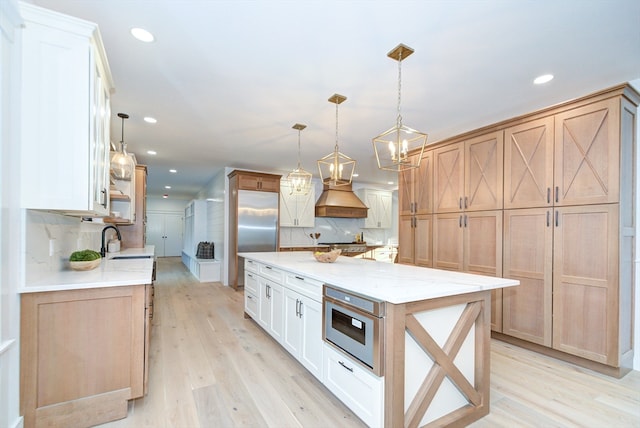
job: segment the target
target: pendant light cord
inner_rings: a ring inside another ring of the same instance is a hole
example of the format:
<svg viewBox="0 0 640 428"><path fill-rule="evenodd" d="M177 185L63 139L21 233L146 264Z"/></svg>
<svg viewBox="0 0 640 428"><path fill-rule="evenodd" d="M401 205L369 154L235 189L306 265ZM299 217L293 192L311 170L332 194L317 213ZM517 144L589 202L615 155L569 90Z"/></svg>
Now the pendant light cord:
<svg viewBox="0 0 640 428"><path fill-rule="evenodd" d="M402 127L401 104L401 78L402 74L401 73L402 53L402 50L401 48L398 54L398 94L397 101L398 99L397 110L397 127L400 128Z"/></svg>

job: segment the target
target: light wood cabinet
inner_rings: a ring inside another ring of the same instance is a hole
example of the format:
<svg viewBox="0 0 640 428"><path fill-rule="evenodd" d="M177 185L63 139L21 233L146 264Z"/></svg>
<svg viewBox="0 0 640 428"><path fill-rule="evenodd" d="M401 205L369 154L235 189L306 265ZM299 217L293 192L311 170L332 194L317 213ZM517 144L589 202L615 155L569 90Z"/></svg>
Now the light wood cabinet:
<svg viewBox="0 0 640 428"><path fill-rule="evenodd" d="M553 178L554 128L554 118L550 116L510 127L505 130L504 169L504 209L542 207L553 206Z"/></svg>
<svg viewBox="0 0 640 428"><path fill-rule="evenodd" d="M307 195L301 195L291 194L291 188L290 183L286 180L282 180L280 184L280 199L279 218L281 227L306 227L311 228L315 226L315 188L312 187Z"/></svg>
<svg viewBox="0 0 640 428"><path fill-rule="evenodd" d="M122 239L122 248L144 248L146 244L146 235L145 231L146 225L146 197L147 167L144 165L136 165L135 170L135 185L134 198L131 202L134 206L132 222L126 225L119 225Z"/></svg>
<svg viewBox="0 0 640 428"><path fill-rule="evenodd" d="M530 209L504 210L504 253L503 273L504 277L520 280L520 285L503 290L502 322L502 333L551 348L552 320L552 273L553 227L552 222L553 208L532 208Z"/></svg>
<svg viewBox="0 0 640 428"><path fill-rule="evenodd" d="M521 282L520 286L492 293L492 331L503 333L496 337L526 346L528 342L541 345L554 355L618 376L631 367L634 259L635 195L636 111L640 95L628 85L622 85L569 102L490 126L438 144L433 150L434 174L433 267L514 278ZM400 242L411 242L413 221L400 211ZM400 176L400 201L415 183ZM399 246L399 258L405 263L411 263L412 248ZM504 165L502 169L501 133L504 137ZM500 226L499 213L504 214L504 225ZM478 224L465 232L464 225ZM483 215L471 221L474 212Z"/></svg>
<svg viewBox="0 0 640 428"><path fill-rule="evenodd" d="M433 242L434 254L434 268L469 272L482 275L497 276L502 276L502 211L485 211L471 212L459 214L455 213L436 214L434 222Z"/></svg>
<svg viewBox="0 0 640 428"><path fill-rule="evenodd" d="M52 210L75 216L109 216L109 189L110 101L113 84L106 57L98 29L95 24L49 11L26 3L20 3L20 12L25 24L21 34L22 47L21 104L21 177L21 208Z"/></svg>
<svg viewBox="0 0 640 428"><path fill-rule="evenodd" d="M237 189L242 190L249 190L273 192L280 192L281 176L247 171L234 171L237 175Z"/></svg>
<svg viewBox="0 0 640 428"><path fill-rule="evenodd" d="M433 195L432 189L433 183L433 151L424 151L419 169L410 169L399 174L398 204L399 208L399 230L398 263L413 264L425 267L433 267L433 261L432 251Z"/></svg>
<svg viewBox="0 0 640 428"><path fill-rule="evenodd" d="M148 312L151 296L144 285L33 293L26 293L21 296L21 407L25 426L92 426L127 416L128 400L143 396L147 376L148 346L150 334L149 319L153 312Z"/></svg>
<svg viewBox="0 0 640 428"><path fill-rule="evenodd" d="M434 211L439 213L448 212L487 210L502 209L503 175L503 131L497 131L469 139L458 143L446 145L434 151Z"/></svg>
<svg viewBox="0 0 640 428"><path fill-rule="evenodd" d="M391 228L392 222L392 195L390 191L368 189L367 188L355 190L356 195L362 200L364 204L368 207L367 216L364 220L364 228L385 229Z"/></svg>

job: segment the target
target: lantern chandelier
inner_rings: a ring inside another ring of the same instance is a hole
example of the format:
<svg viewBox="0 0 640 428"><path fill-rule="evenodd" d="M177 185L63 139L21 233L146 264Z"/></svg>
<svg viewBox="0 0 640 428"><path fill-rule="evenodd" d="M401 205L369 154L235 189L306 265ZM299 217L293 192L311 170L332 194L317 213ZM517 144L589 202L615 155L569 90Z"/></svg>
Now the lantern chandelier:
<svg viewBox="0 0 640 428"><path fill-rule="evenodd" d="M396 125L372 139L375 153L379 169L399 172L414 168L418 168L426 145L428 135L406 126L402 123L401 108L401 66L402 60L406 58L414 52L413 48L400 44L386 55L398 62L398 83L397 112Z"/></svg>
<svg viewBox="0 0 640 428"><path fill-rule="evenodd" d="M333 186L341 186L351 184L356 162L355 160L345 155L339 151L338 142L338 106L347 99L344 95L335 94L327 100L336 105L336 137L334 151L317 161L321 180L325 184Z"/></svg>
<svg viewBox="0 0 640 428"><path fill-rule="evenodd" d="M290 184L290 195L307 195L309 192L312 184L311 180L312 178L312 174L301 167L300 154L300 135L302 130L306 128L306 125L297 123L292 128L298 130L298 160L297 167L286 176Z"/></svg>
<svg viewBox="0 0 640 428"><path fill-rule="evenodd" d="M126 152L126 144L124 140L124 121L129 118L129 115L124 113L119 113L116 115L122 119L122 135L120 143L120 150L115 153L111 159L111 169L115 179L128 181L131 180L132 175L135 168L135 164L133 158Z"/></svg>

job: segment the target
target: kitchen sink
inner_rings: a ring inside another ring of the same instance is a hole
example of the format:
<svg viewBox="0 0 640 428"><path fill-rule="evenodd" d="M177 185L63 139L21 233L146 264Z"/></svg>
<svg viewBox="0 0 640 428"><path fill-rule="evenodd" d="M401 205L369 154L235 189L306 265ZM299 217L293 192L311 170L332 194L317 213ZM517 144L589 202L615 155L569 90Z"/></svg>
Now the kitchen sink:
<svg viewBox="0 0 640 428"><path fill-rule="evenodd" d="M110 258L111 260L130 259L147 259L152 258L152 256L146 255L133 255L129 256L123 255L125 256L117 256Z"/></svg>

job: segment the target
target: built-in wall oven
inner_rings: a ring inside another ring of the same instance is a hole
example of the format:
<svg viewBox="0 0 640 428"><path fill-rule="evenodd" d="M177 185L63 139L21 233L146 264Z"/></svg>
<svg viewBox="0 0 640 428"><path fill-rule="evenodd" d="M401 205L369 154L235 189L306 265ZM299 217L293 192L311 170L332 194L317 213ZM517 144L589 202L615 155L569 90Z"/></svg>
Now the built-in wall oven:
<svg viewBox="0 0 640 428"><path fill-rule="evenodd" d="M385 302L380 301L352 293L330 285L325 284L323 295L323 337L326 342L355 358L359 362L378 376L384 376L383 358L384 346L384 328Z"/></svg>

